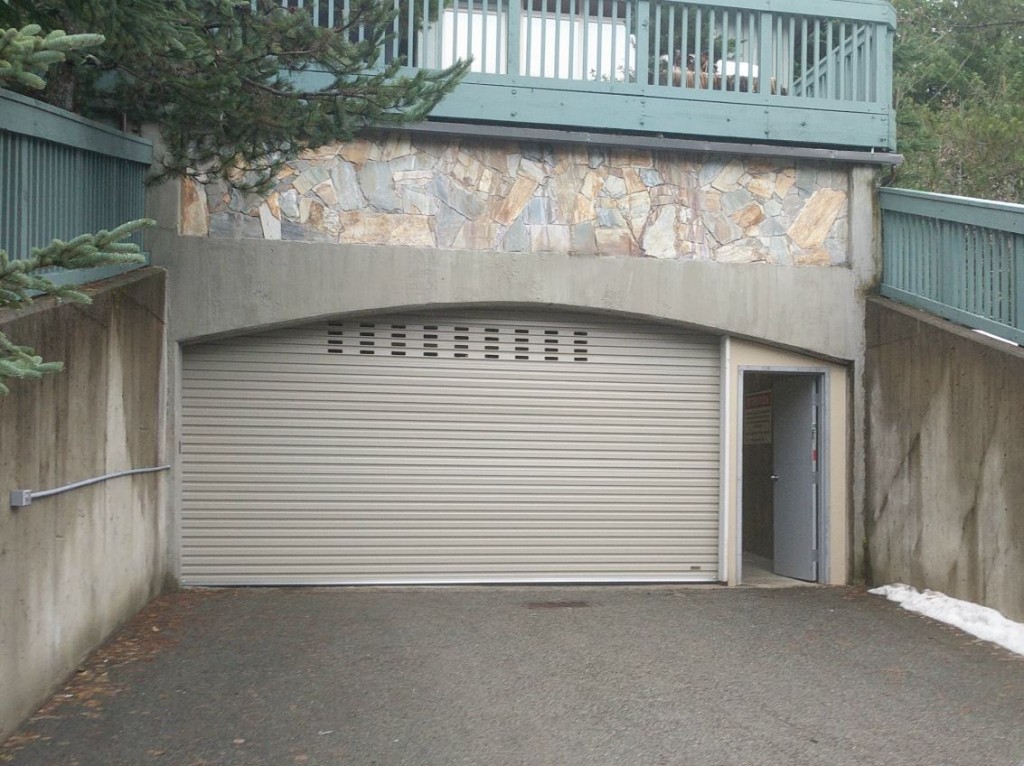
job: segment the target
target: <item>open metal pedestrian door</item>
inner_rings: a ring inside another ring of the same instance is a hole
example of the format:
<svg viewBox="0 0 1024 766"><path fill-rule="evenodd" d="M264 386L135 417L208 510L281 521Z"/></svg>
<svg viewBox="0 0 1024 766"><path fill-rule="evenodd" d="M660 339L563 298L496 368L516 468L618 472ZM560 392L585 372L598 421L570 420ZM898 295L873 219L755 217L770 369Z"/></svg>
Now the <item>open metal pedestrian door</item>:
<svg viewBox="0 0 1024 766"><path fill-rule="evenodd" d="M819 480L818 441L820 378L815 375L789 375L773 382L772 391L774 411L773 426L773 442L774 572L785 577L810 581L818 581Z"/></svg>

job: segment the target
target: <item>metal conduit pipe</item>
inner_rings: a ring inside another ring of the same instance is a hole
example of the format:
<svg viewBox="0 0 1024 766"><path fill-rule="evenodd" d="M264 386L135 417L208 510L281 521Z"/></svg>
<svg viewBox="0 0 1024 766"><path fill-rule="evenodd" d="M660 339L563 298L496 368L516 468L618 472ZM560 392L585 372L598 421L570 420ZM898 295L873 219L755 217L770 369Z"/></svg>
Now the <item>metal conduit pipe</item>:
<svg viewBox="0 0 1024 766"><path fill-rule="evenodd" d="M56 488L42 491L24 490L11 490L10 495L10 507L17 508L28 506L36 499L41 499L112 479L130 475L158 472L170 469L169 465L153 467L130 469L80 481Z"/></svg>

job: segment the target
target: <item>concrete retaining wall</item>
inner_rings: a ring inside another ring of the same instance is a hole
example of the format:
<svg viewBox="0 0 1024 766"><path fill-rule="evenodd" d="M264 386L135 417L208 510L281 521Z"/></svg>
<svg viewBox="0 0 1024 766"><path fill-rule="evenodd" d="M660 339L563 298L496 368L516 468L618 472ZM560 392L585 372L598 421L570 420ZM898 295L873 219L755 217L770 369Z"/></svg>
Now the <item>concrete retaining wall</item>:
<svg viewBox="0 0 1024 766"><path fill-rule="evenodd" d="M0 313L0 329L14 341L34 347L44 358L65 361L66 371L37 381L15 381L10 394L0 398L0 683L0 740L29 715L90 650L162 588L166 570L165 473L121 478L37 501L21 509L8 508L8 492L15 489L43 490L124 469L154 466L166 461L162 451L164 371L164 272L146 268L91 288L95 303L90 306L55 305L46 298L21 314Z"/></svg>
<svg viewBox="0 0 1024 766"><path fill-rule="evenodd" d="M899 581L988 605L1017 620L1024 620L1024 473L1021 469L1024 435L1024 349L991 340L950 323L882 299L870 299L867 306L866 398L868 412L866 462L867 486L865 516L869 581L877 584Z"/></svg>

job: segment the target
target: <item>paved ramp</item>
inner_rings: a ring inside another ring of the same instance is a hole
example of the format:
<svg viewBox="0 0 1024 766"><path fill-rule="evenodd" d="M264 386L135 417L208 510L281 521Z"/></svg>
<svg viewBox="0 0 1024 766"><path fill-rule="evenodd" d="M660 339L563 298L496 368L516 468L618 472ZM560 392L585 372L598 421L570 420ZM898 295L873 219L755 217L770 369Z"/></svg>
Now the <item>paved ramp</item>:
<svg viewBox="0 0 1024 766"><path fill-rule="evenodd" d="M1024 659L854 589L808 588L770 590L711 587L433 588L429 589L367 588L188 591L160 598L85 664L75 678L0 753L16 764L98 766L161 764L196 766L378 765L383 766L639 765L662 766L897 765L1016 766L1024 760Z"/></svg>

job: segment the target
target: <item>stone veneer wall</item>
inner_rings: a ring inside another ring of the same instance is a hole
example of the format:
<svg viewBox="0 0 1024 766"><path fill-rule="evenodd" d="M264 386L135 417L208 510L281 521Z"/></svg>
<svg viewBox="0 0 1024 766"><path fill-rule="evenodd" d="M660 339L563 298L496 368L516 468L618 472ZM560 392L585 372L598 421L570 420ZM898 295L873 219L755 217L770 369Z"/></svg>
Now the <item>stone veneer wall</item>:
<svg viewBox="0 0 1024 766"><path fill-rule="evenodd" d="M848 261L848 171L839 165L665 152L629 151L574 145L548 145L474 139L445 139L396 133L373 140L362 139L317 149L290 163L279 175L276 187L265 197L235 193L220 185L182 184L181 235L513 252L550 252L801 265L846 265Z"/></svg>

